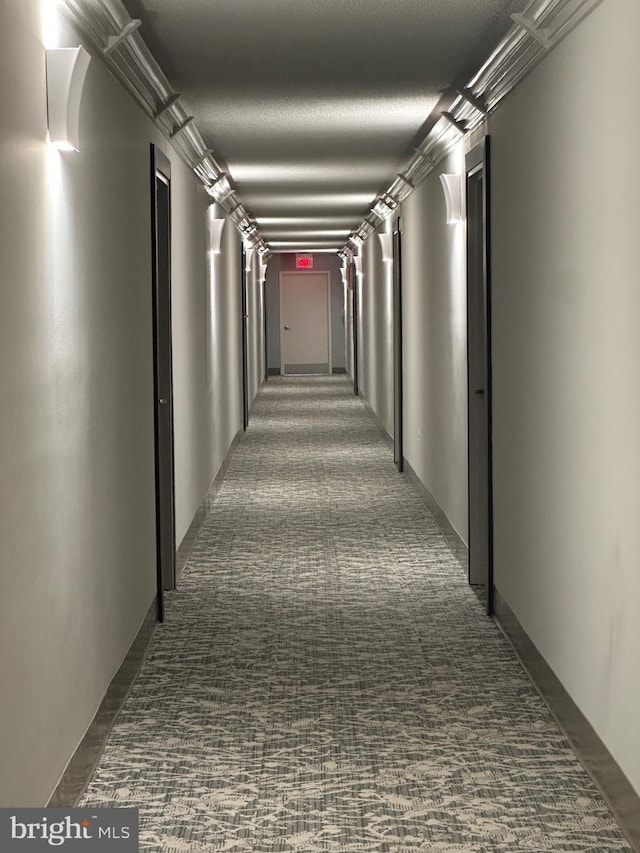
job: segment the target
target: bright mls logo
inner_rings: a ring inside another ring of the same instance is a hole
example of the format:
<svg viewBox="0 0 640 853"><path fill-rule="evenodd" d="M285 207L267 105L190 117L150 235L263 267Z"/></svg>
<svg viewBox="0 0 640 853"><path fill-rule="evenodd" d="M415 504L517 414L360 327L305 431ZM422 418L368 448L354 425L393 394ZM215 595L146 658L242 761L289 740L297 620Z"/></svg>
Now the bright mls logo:
<svg viewBox="0 0 640 853"><path fill-rule="evenodd" d="M32 808L14 809L2 808L0 812L0 852L38 853L58 849L65 851L82 851L88 853L95 851L111 851L115 853L138 853L138 810L129 808L73 809L55 808L36 809Z"/></svg>

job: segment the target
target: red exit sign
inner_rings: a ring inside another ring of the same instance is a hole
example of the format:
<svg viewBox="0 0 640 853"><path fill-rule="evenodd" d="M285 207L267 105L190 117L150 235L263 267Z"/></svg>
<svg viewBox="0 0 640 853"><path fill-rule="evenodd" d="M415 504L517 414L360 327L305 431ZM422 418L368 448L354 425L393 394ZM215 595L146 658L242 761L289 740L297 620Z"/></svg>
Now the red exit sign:
<svg viewBox="0 0 640 853"><path fill-rule="evenodd" d="M313 255L309 254L296 254L296 269L313 269Z"/></svg>

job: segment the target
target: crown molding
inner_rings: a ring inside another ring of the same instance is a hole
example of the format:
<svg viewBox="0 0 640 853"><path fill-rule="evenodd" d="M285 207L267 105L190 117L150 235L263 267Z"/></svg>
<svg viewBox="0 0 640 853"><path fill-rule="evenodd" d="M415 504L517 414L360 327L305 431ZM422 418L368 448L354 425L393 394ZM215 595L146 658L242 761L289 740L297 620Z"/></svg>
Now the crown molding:
<svg viewBox="0 0 640 853"><path fill-rule="evenodd" d="M131 96L175 151L195 174L205 187L211 186L224 172L213 151L206 146L195 121L181 104L181 95L174 90L140 34L140 21L131 18L121 0L61 0L60 9L96 57L100 59ZM235 194L220 203L240 233L250 218ZM263 240L258 233L255 245L263 245Z"/></svg>
<svg viewBox="0 0 640 853"><path fill-rule="evenodd" d="M457 97L398 172L398 176L379 196L391 196L399 203L405 200L461 141L477 136L488 116L508 93L539 64L546 55L584 20L604 0L532 0L522 13L512 15L512 26L468 84L457 91ZM362 227L369 224L368 217L354 233L361 233Z"/></svg>

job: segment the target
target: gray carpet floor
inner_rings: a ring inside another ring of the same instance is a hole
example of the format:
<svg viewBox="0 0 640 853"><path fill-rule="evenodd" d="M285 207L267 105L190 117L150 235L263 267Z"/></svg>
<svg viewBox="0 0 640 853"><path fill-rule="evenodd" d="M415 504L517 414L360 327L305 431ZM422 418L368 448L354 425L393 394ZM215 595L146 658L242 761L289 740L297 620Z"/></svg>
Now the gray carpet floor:
<svg viewBox="0 0 640 853"><path fill-rule="evenodd" d="M198 537L178 590L169 597L167 621L156 632L146 661L116 725L81 805L140 807L141 849L152 851L226 851L230 853L383 853L515 851L598 853L632 849L492 620L488 619L434 519L406 479L396 473L388 445L344 378L271 379L257 400L248 431L237 448Z"/></svg>

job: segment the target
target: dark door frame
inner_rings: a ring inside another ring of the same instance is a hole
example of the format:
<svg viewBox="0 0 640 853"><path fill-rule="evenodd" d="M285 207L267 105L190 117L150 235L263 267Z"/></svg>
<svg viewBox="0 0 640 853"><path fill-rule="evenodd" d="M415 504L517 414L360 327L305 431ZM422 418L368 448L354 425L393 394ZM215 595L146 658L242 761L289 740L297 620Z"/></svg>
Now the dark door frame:
<svg viewBox="0 0 640 853"><path fill-rule="evenodd" d="M268 335L267 312L267 299L266 278L262 283L262 295L263 327L263 345L264 367L263 378L265 382L268 381Z"/></svg>
<svg viewBox="0 0 640 853"><path fill-rule="evenodd" d="M472 148L465 158L465 172L467 207L467 302L468 310L467 336L468 438L469 455L472 447L471 436L472 425L471 410L474 395L481 395L485 401L486 423L486 493L480 498L486 501L486 539L480 559L486 559L486 612L490 617L494 611L493 519L493 466L492 433L491 286L491 254L490 189L491 183L490 160L490 137L486 136L482 141ZM474 387L477 383L477 365L472 364L474 353L469 309L471 289L477 285L478 279L473 270L474 248L481 248L480 277L482 290L481 311L483 315L480 319L484 324L484 363L481 367L484 383L482 387ZM482 182L477 213L481 246L477 247L472 242L474 235L473 223L470 219L474 213L470 201L474 189L473 185L480 177ZM469 568L475 558L471 519L474 511L471 478L471 459L470 454L468 458L469 510Z"/></svg>
<svg viewBox="0 0 640 853"><path fill-rule="evenodd" d="M356 271L355 264L352 260L348 267L351 280L352 290L352 333L353 355L353 386L355 395L359 397L359 374L358 351L358 277Z"/></svg>
<svg viewBox="0 0 640 853"><path fill-rule="evenodd" d="M403 330L402 307L402 223L401 218L397 217L393 234L393 352L394 374L394 461L399 472L402 473L404 469L403 430L403 402L404 398L403 361Z"/></svg>
<svg viewBox="0 0 640 853"><path fill-rule="evenodd" d="M249 424L248 373L248 331L247 327L248 317L247 271L246 268L246 254L244 245L241 243L241 266L242 270L241 287L242 358L242 383L243 405L243 429L245 432Z"/></svg>
<svg viewBox="0 0 640 853"><path fill-rule="evenodd" d="M151 207L153 367L154 383L154 442L157 575L157 620L164 621L164 590L175 588L176 574L175 490L174 429L173 416L171 301L171 162L152 142L150 149L150 185ZM167 206L164 216L160 204Z"/></svg>

